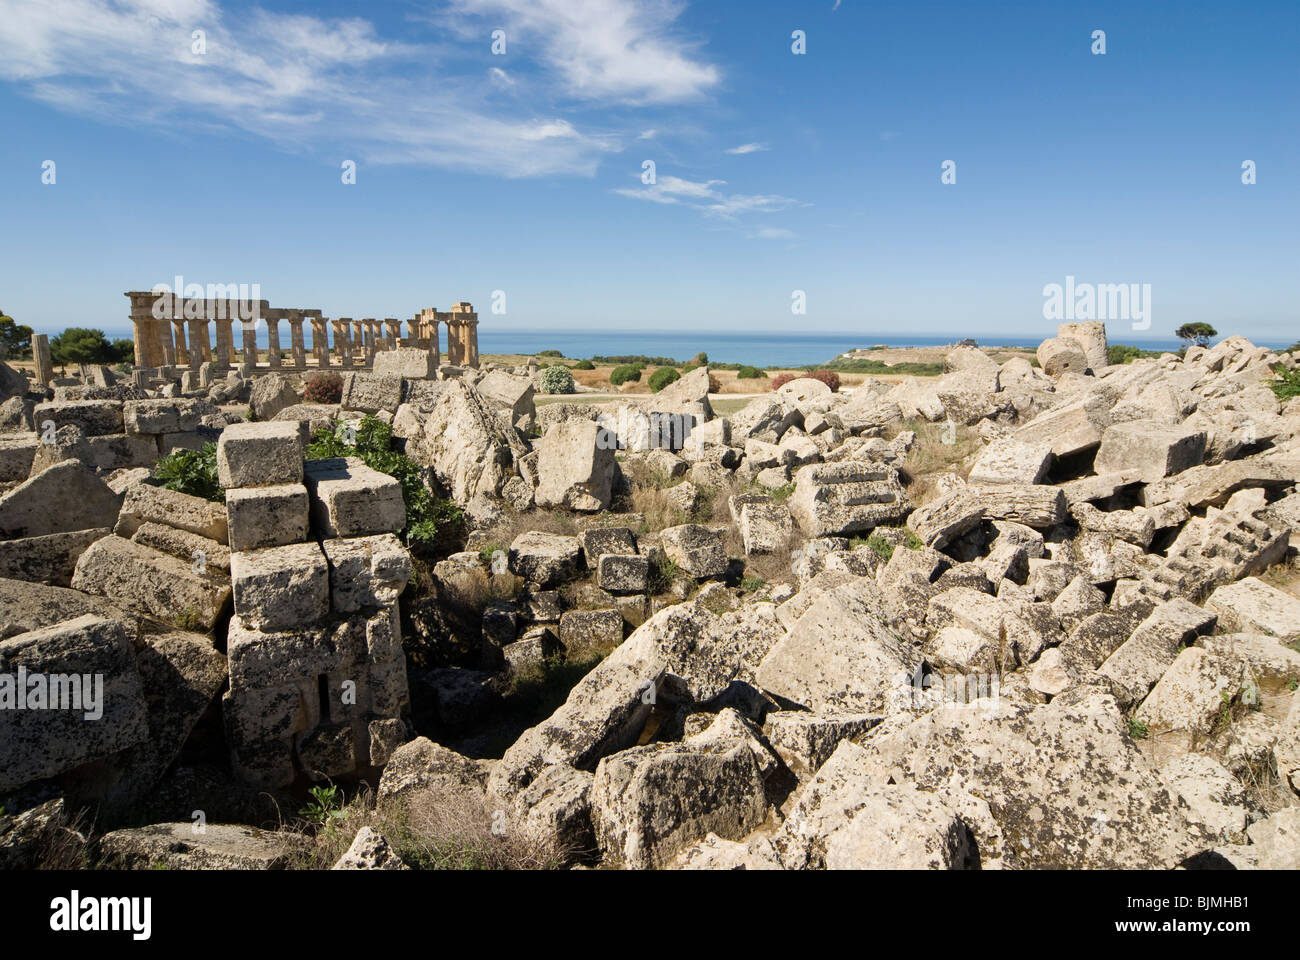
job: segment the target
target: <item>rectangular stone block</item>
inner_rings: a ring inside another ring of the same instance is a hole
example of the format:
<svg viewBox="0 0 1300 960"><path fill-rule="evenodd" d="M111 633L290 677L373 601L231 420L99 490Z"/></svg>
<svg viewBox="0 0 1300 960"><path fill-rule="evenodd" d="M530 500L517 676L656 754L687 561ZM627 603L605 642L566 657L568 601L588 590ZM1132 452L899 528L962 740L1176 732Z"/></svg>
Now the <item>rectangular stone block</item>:
<svg viewBox="0 0 1300 960"><path fill-rule="evenodd" d="M29 476L39 443L35 436L17 436L15 437L0 437L0 483L26 480Z"/></svg>
<svg viewBox="0 0 1300 960"><path fill-rule="evenodd" d="M340 406L342 410L375 413L385 409L394 413L401 402L402 386L402 377L394 374L362 373L355 373L344 377L344 388Z"/></svg>
<svg viewBox="0 0 1300 960"><path fill-rule="evenodd" d="M256 630L273 631L313 623L329 613L329 566L318 544L308 542L231 554L231 575L235 612L244 624Z"/></svg>
<svg viewBox="0 0 1300 960"><path fill-rule="evenodd" d="M124 433L123 405L121 401L107 400L78 400L41 403L34 408L33 418L37 433L46 430L45 421L53 421L56 431L64 426L76 425L88 436Z"/></svg>
<svg viewBox="0 0 1300 960"><path fill-rule="evenodd" d="M309 533L307 488L301 482L226 490L226 501L229 545L232 551L245 551L302 542Z"/></svg>
<svg viewBox="0 0 1300 960"><path fill-rule="evenodd" d="M337 613L350 613L366 608L385 607L394 602L406 587L411 575L410 555L398 539L389 533L370 537L325 540L322 545L329 563L332 605Z"/></svg>
<svg viewBox="0 0 1300 960"><path fill-rule="evenodd" d="M605 554L600 556L598 563L597 582L598 586L613 593L644 593L648 587L649 569L649 558L637 555Z"/></svg>
<svg viewBox="0 0 1300 960"><path fill-rule="evenodd" d="M55 533L41 536L0 541L0 578L44 583L57 586L69 586L78 559L91 543L112 533L110 528L96 528L86 530Z"/></svg>
<svg viewBox="0 0 1300 960"><path fill-rule="evenodd" d="M159 434L184 432L197 430L205 414L214 413L215 409L209 401L192 398L163 398L157 399L125 401L123 406L124 431L131 434Z"/></svg>
<svg viewBox="0 0 1300 960"><path fill-rule="evenodd" d="M114 535L95 540L82 554L77 563L71 582L73 589L105 597L120 605L188 629L210 630L221 612L230 594L230 585L223 576L197 573L192 564L148 547Z"/></svg>
<svg viewBox="0 0 1300 960"><path fill-rule="evenodd" d="M0 642L0 712L0 793L108 756L143 742L149 735L146 704L128 630L116 620L86 615L39 630L23 633ZM39 709L34 696L38 686L45 692ZM17 690L21 670L24 690Z"/></svg>
<svg viewBox="0 0 1300 960"><path fill-rule="evenodd" d="M297 625L289 629L265 631L254 628L237 615L230 620L227 643L227 653L230 675L231 689L237 697L245 688L265 688L300 682L317 683L319 677L338 669L343 661L352 662L339 648L333 628L327 624Z"/></svg>
<svg viewBox="0 0 1300 960"><path fill-rule="evenodd" d="M130 538L142 524L149 522L160 523L223 543L228 543L227 513L223 504L145 483L136 483L126 489L114 533L121 537Z"/></svg>
<svg viewBox="0 0 1300 960"><path fill-rule="evenodd" d="M372 367L375 376L392 375L409 379L428 379L433 377L435 373L432 356L427 350L411 348L399 348L376 353Z"/></svg>
<svg viewBox="0 0 1300 960"><path fill-rule="evenodd" d="M394 478L368 467L359 458L333 458L307 462L305 472L305 481L311 497L311 521L318 535L332 537L353 537L400 531L406 524L406 512L400 483Z"/></svg>
<svg viewBox="0 0 1300 960"><path fill-rule="evenodd" d="M272 421L234 424L223 430L217 445L217 464L219 482L225 489L282 484L301 483L303 478L303 447L298 423Z"/></svg>

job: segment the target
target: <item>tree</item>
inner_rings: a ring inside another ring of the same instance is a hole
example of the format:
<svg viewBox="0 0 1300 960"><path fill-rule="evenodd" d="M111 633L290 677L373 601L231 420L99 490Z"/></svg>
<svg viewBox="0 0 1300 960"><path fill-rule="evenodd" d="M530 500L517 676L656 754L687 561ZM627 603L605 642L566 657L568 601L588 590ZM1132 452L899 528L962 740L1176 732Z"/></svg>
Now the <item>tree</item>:
<svg viewBox="0 0 1300 960"><path fill-rule="evenodd" d="M1177 336L1191 346L1207 346L1211 338L1217 335L1215 328L1207 323L1197 322L1184 324L1175 331Z"/></svg>
<svg viewBox="0 0 1300 960"><path fill-rule="evenodd" d="M68 328L50 341L52 361L62 367L78 363L119 363L118 349L108 341L103 332L97 329L77 328Z"/></svg>
<svg viewBox="0 0 1300 960"><path fill-rule="evenodd" d="M30 353L33 331L31 327L19 324L11 317L0 310L0 360L21 358L26 356Z"/></svg>

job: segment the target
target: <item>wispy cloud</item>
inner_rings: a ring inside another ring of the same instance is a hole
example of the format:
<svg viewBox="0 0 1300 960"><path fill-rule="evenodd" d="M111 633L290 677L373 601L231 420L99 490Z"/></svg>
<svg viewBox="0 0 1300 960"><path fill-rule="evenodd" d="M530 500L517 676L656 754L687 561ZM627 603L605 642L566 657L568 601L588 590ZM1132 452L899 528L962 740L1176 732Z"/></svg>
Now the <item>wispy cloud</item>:
<svg viewBox="0 0 1300 960"><path fill-rule="evenodd" d="M757 152L766 151L770 148L766 144L760 143L747 143L725 150L726 153L734 155L745 155Z"/></svg>
<svg viewBox="0 0 1300 960"><path fill-rule="evenodd" d="M650 140L655 138L658 132L657 130L652 128L643 131L635 138L639 141Z"/></svg>
<svg viewBox="0 0 1300 960"><path fill-rule="evenodd" d="M597 102L677 102L699 96L719 81L718 69L698 59L691 45L673 33L678 5L664 2L636 5L627 0L588 0L578 5L551 0L452 0L450 6L465 27L475 15L495 16L520 39L532 35L537 42L510 48L524 51L485 69L480 58L457 75L453 63L465 52L384 38L368 20L270 12L227 13L217 0L4 0L0 20L0 77L56 109L122 124L182 130L229 128L266 138L281 147L333 152L367 162L429 164L509 177L594 173L601 159L631 137L585 121L547 99L547 92L565 91L593 108ZM204 30L205 53L192 53L194 30ZM485 52L491 30L482 31ZM516 75L532 68L525 83Z"/></svg>
<svg viewBox="0 0 1300 960"><path fill-rule="evenodd" d="M618 188L614 192L620 195L656 203L686 205L701 211L707 215L731 220L744 213L771 213L799 204L797 200L783 196L768 194L741 194L727 193L719 189L727 183L722 180L692 181L672 176L659 176L656 183L638 188Z"/></svg>
<svg viewBox="0 0 1300 960"><path fill-rule="evenodd" d="M749 239L771 240L788 239L794 239L798 236L794 232L784 228L768 227L763 227L747 235Z"/></svg>
<svg viewBox="0 0 1300 960"><path fill-rule="evenodd" d="M508 52L512 42L529 41L539 47L541 59L563 79L567 94L581 98L645 104L676 103L700 97L720 83L720 69L695 57L696 46L675 32L675 23L684 5L672 0L450 0L452 23L462 31L485 37L487 24L506 30Z"/></svg>

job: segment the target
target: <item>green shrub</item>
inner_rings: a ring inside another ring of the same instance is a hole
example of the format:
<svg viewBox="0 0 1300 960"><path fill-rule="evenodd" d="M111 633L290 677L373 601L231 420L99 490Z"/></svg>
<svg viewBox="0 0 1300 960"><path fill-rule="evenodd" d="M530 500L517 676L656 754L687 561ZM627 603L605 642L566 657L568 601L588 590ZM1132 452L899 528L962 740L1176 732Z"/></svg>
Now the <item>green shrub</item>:
<svg viewBox="0 0 1300 960"><path fill-rule="evenodd" d="M896 547L878 533L872 533L866 540L865 545L872 549L876 554L886 561L890 560Z"/></svg>
<svg viewBox="0 0 1300 960"><path fill-rule="evenodd" d="M616 387L628 382L637 382L641 381L642 371L641 367L631 364L618 365L611 371L610 378L611 385Z"/></svg>
<svg viewBox="0 0 1300 960"><path fill-rule="evenodd" d="M463 513L452 501L435 496L424 483L420 467L408 457L391 449L391 428L375 416L366 416L356 428L354 436L343 423L318 430L307 447L305 459L312 460L351 456L359 458L373 469L393 477L401 484L406 510L406 540L430 543L436 539L440 527L459 524L463 519Z"/></svg>
<svg viewBox="0 0 1300 960"><path fill-rule="evenodd" d="M555 365L547 368L542 375L542 389L545 394L571 394L575 392L575 386L572 374L567 367Z"/></svg>
<svg viewBox="0 0 1300 960"><path fill-rule="evenodd" d="M163 481L164 488L213 501L224 501L225 494L218 481L216 461L216 444L207 442L199 451L178 448L158 461L154 470L154 478Z"/></svg>
<svg viewBox="0 0 1300 960"><path fill-rule="evenodd" d="M760 379L766 377L766 373L762 370L752 366L744 365L739 368L737 375L737 379Z"/></svg>
<svg viewBox="0 0 1300 960"><path fill-rule="evenodd" d="M648 383L652 392L657 393L670 384L680 379L681 375L675 368L669 367L662 367L655 371L650 377Z"/></svg>
<svg viewBox="0 0 1300 960"><path fill-rule="evenodd" d="M595 370L595 365L591 360L583 359L574 364L573 369L586 370Z"/></svg>
<svg viewBox="0 0 1300 960"><path fill-rule="evenodd" d="M1284 370L1279 373L1278 379L1268 382L1279 400L1285 400L1300 396L1300 369Z"/></svg>
<svg viewBox="0 0 1300 960"><path fill-rule="evenodd" d="M541 357L556 358L562 358L564 354L560 351L555 349L549 349L538 352L537 356Z"/></svg>
<svg viewBox="0 0 1300 960"><path fill-rule="evenodd" d="M1138 359L1159 357L1163 351L1146 350L1132 345L1120 344L1114 344L1107 347L1107 362L1112 365L1128 364Z"/></svg>

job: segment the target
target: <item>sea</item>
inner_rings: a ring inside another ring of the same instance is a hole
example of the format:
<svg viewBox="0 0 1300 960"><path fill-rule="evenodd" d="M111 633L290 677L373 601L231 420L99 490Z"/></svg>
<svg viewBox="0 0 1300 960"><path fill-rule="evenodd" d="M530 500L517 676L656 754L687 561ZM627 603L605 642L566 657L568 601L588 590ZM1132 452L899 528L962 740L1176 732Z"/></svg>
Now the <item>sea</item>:
<svg viewBox="0 0 1300 960"><path fill-rule="evenodd" d="M703 351L713 363L740 363L763 367L794 367L828 362L849 351L877 346L898 347L945 346L970 337L983 347L1036 346L1042 338L1031 335L962 333L927 335L900 335L876 331L781 334L759 332L660 330L495 329L483 322L479 323L479 354L512 354L535 355L547 350L558 350L567 358L631 356L665 357L684 363ZM1144 349L1176 351L1183 344L1175 338L1145 339L1112 335L1110 342L1135 345ZM117 325L104 331L108 339L131 338L131 328ZM1280 350L1290 345L1290 341L1255 341L1258 345ZM287 325L280 328L281 348L289 347ZM267 346L265 326L258 326L258 346ZM310 326L304 330L308 350L312 347Z"/></svg>

